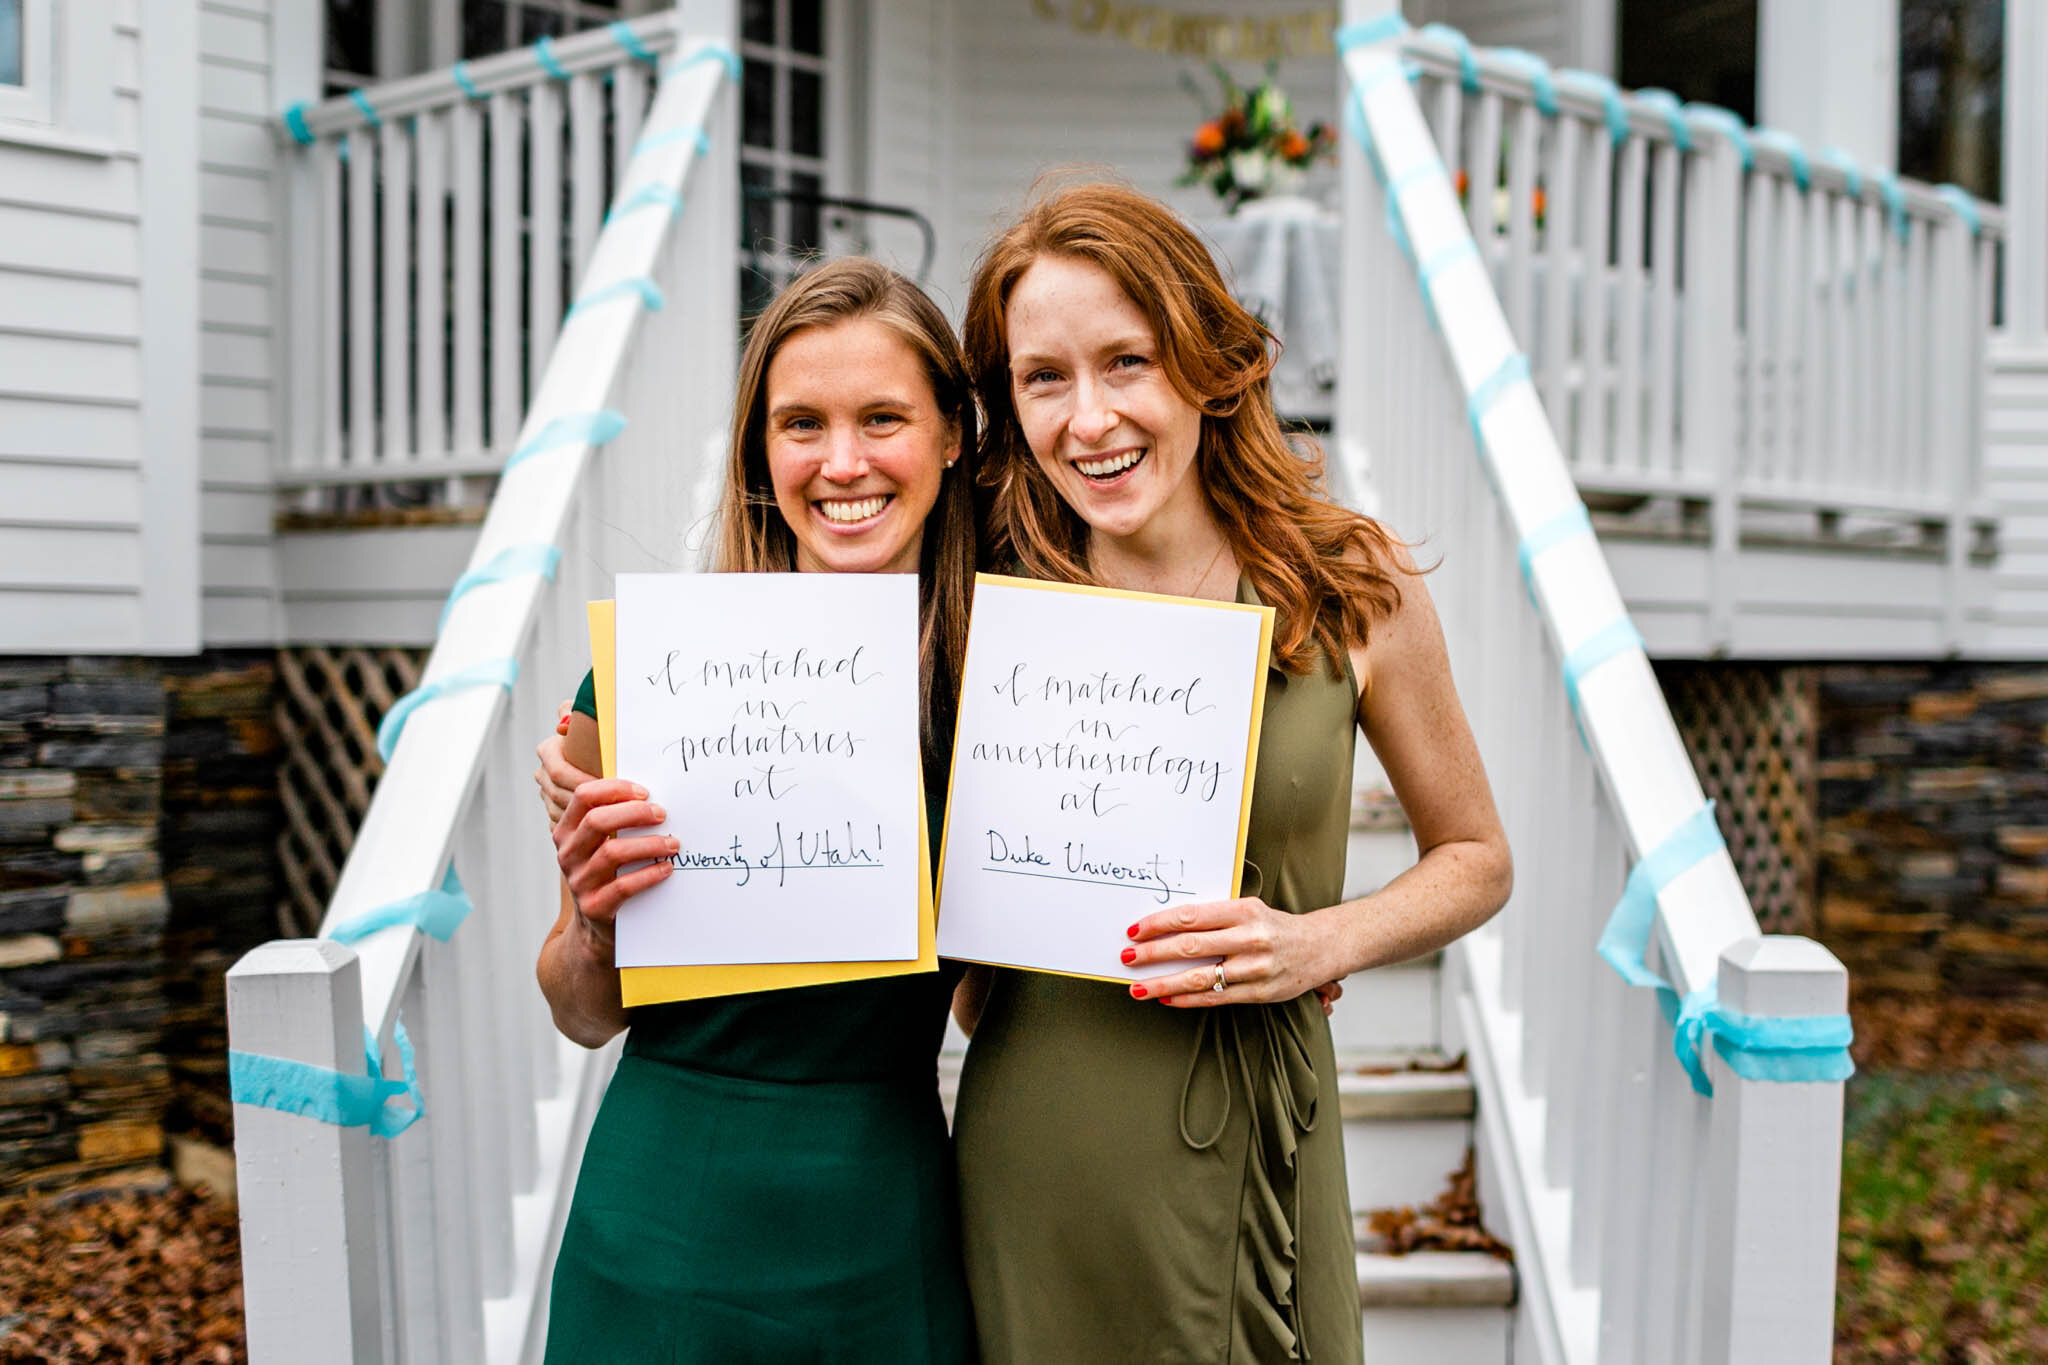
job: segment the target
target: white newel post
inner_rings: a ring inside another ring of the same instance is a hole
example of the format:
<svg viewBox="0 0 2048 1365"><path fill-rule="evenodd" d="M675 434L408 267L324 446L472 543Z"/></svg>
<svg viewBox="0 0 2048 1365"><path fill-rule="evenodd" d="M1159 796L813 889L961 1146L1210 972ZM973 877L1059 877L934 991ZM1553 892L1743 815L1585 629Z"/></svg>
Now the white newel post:
<svg viewBox="0 0 2048 1365"><path fill-rule="evenodd" d="M233 1109L247 1332L251 1361L319 1365L381 1358L381 1281L373 1203L371 1136L366 1128L334 1126L310 1117L239 1103ZM327 940L279 940L254 948L227 972L229 1046L236 1051L287 1059L357 1075L366 1073L360 970L353 950Z"/></svg>
<svg viewBox="0 0 2048 1365"><path fill-rule="evenodd" d="M1714 1090L1709 1141L1702 1283L1702 1365L1820 1365L1832 1352L1844 1086L1840 1081L1787 1083L1743 1080L1707 1044L1703 1049ZM1792 1017L1840 1014L1847 1010L1847 974L1838 960L1824 946L1802 937L1768 936L1733 944L1721 954L1718 998L1728 1010L1755 1016Z"/></svg>

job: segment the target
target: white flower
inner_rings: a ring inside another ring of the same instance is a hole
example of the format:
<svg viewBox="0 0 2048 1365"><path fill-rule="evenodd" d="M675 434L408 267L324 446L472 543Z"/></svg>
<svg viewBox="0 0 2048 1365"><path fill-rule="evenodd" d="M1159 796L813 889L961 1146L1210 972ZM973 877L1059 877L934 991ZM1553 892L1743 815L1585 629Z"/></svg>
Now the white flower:
<svg viewBox="0 0 2048 1365"><path fill-rule="evenodd" d="M1263 191L1267 188L1272 167L1270 159L1264 151L1254 149L1232 153L1229 158L1230 176L1237 187L1244 190Z"/></svg>

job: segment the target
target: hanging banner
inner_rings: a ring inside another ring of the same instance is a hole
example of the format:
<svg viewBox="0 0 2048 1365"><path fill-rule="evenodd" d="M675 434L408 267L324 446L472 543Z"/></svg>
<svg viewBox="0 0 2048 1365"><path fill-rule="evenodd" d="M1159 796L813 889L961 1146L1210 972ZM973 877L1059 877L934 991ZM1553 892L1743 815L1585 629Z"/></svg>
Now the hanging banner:
<svg viewBox="0 0 2048 1365"><path fill-rule="evenodd" d="M1337 6L1323 6L1277 15L1258 16L1183 12L1166 5L1115 0L1032 0L1032 11L1042 20L1067 25L1080 34L1110 36L1143 50L1205 60L1269 62L1304 57L1328 57L1336 53L1332 35L1341 20Z"/></svg>

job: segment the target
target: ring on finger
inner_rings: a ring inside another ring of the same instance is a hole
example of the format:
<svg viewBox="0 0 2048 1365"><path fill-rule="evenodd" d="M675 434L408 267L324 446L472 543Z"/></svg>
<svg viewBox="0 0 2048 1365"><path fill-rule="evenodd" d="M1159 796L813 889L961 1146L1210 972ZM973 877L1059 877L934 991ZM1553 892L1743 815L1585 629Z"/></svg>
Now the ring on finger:
<svg viewBox="0 0 2048 1365"><path fill-rule="evenodd" d="M1227 987L1227 981L1223 964L1219 961L1214 968L1214 978L1211 988L1213 992L1223 992Z"/></svg>

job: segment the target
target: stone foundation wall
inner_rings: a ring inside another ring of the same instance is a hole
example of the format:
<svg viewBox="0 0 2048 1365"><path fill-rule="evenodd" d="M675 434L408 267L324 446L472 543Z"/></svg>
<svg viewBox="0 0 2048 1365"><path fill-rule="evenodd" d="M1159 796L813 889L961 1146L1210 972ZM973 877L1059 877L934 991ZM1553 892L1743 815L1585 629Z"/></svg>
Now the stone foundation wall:
<svg viewBox="0 0 2048 1365"><path fill-rule="evenodd" d="M1990 664L1930 664L1905 666L1830 666L1820 669L1818 760L1820 937L1843 959L1859 992L1952 994L2048 999L2048 668Z"/></svg>
<svg viewBox="0 0 2048 1365"><path fill-rule="evenodd" d="M219 974L242 948L271 935L276 891L274 737L246 717L270 715L268 655L165 661L132 658L0 659L0 1190L70 1184L160 1162L179 1076L198 1094L218 1089L225 1070Z"/></svg>

